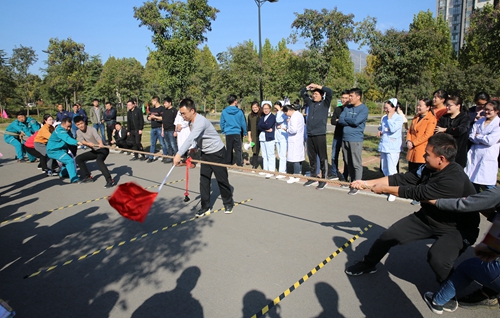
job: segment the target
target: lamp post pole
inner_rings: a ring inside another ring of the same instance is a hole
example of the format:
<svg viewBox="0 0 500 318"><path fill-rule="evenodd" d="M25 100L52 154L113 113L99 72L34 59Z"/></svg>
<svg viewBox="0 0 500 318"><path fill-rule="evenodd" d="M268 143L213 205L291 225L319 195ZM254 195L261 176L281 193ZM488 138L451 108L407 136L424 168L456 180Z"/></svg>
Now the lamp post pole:
<svg viewBox="0 0 500 318"><path fill-rule="evenodd" d="M262 104L263 98L263 85L262 81L263 71L262 52L261 33L261 6L266 2L275 3L273 2L278 2L278 0L255 0L255 2L258 8L258 21L259 43L259 62L260 68L259 81L260 103L261 104Z"/></svg>

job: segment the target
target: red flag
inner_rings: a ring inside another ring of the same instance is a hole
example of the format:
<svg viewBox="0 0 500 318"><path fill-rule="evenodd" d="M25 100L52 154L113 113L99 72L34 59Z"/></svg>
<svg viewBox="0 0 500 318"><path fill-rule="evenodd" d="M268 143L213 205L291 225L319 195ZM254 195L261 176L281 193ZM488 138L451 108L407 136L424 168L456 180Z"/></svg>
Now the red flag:
<svg viewBox="0 0 500 318"><path fill-rule="evenodd" d="M134 221L143 223L158 193L156 192L151 192L146 190L136 183L130 182L119 185L113 194L108 198L109 204L113 207L124 217Z"/></svg>

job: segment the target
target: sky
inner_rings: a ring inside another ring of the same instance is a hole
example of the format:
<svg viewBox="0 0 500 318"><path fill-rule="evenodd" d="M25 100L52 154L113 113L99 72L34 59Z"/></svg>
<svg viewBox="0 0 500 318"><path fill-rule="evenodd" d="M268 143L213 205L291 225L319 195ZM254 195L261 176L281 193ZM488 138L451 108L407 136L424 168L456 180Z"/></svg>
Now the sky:
<svg viewBox="0 0 500 318"><path fill-rule="evenodd" d="M0 50L4 50L9 57L12 53L12 49L21 45L31 47L35 50L38 56L38 61L29 71L43 76L44 61L48 56L41 51L47 49L50 38L64 39L71 37L74 41L85 44L85 51L90 55L99 55L103 63L111 56L119 58L133 57L145 65L149 50L154 48L151 41L151 33L146 27L139 27L139 21L133 17L133 7L139 7L145 2L140 0L88 0L84 1L66 0L0 0ZM436 0L403 1L399 0L384 0L380 1L366 0L332 1L279 0L275 3L264 3L261 8L262 32L262 43L267 37L275 47L282 38L288 38L292 31L291 25L295 18L295 13L303 13L305 9L320 10L324 8L331 10L336 8L345 14L353 13L357 22L369 16L377 18L377 28L383 31L389 28L403 29L407 30L415 15L420 11L431 10L435 15L436 7ZM220 11L212 25L212 31L205 34L208 39L206 43L214 56L249 39L258 45L258 8L254 0L208 0L209 5L215 7ZM302 40L293 45L287 45L294 50L304 49L306 42ZM350 48L358 49L357 45L351 43Z"/></svg>

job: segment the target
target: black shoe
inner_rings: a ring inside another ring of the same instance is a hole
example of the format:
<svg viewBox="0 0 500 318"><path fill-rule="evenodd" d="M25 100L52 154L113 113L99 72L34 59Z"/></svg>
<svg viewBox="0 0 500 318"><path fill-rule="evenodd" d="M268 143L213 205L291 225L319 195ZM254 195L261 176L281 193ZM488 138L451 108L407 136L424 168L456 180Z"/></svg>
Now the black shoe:
<svg viewBox="0 0 500 318"><path fill-rule="evenodd" d="M447 312L453 312L457 310L458 308L458 302L456 298L456 297L451 298L448 302L443 305L443 310Z"/></svg>
<svg viewBox="0 0 500 318"><path fill-rule="evenodd" d="M431 311L436 314L442 314L443 312L443 306L435 304L433 300L433 293L431 292L426 292L423 297L424 300L428 306Z"/></svg>
<svg viewBox="0 0 500 318"><path fill-rule="evenodd" d="M196 217L198 218L203 216L207 213L211 212L211 209L209 208L202 208L196 213Z"/></svg>
<svg viewBox="0 0 500 318"><path fill-rule="evenodd" d="M152 158L149 158L147 161L147 163L153 163L151 162L156 161Z"/></svg>
<svg viewBox="0 0 500 318"><path fill-rule="evenodd" d="M468 295L463 297L458 300L458 305L461 307L470 309L477 308L498 308L498 301L496 297L490 297L484 293L480 288L474 292Z"/></svg>
<svg viewBox="0 0 500 318"><path fill-rule="evenodd" d="M344 184L340 186L342 189L350 189L350 187L351 186L347 185Z"/></svg>
<svg viewBox="0 0 500 318"><path fill-rule="evenodd" d="M169 158L164 158L162 161L163 163L168 164L173 162L173 159Z"/></svg>
<svg viewBox="0 0 500 318"><path fill-rule="evenodd" d="M348 267L345 271L345 273L351 276L358 276L363 274L370 273L368 274L374 273L377 271L376 267L367 264L362 261L360 261Z"/></svg>
<svg viewBox="0 0 500 318"><path fill-rule="evenodd" d="M329 180L339 180L339 177L334 175L330 175L326 178Z"/></svg>
<svg viewBox="0 0 500 318"><path fill-rule="evenodd" d="M231 214L233 211L234 206L230 205L226 205L228 206L224 206L225 210L225 212L223 213L227 214Z"/></svg>
<svg viewBox="0 0 500 318"><path fill-rule="evenodd" d="M357 189L353 188L352 187L348 193L350 195L355 195L360 191Z"/></svg>
<svg viewBox="0 0 500 318"><path fill-rule="evenodd" d="M307 187L312 185L318 182L313 180L309 180L307 181L302 185Z"/></svg>
<svg viewBox="0 0 500 318"><path fill-rule="evenodd" d="M94 182L94 178L93 180L92 176L89 176L89 177L81 179L79 182L81 184L88 183L92 183Z"/></svg>
<svg viewBox="0 0 500 318"><path fill-rule="evenodd" d="M139 159L141 160L139 161L145 161L146 159L146 157L145 156L141 156Z"/></svg>
<svg viewBox="0 0 500 318"><path fill-rule="evenodd" d="M134 157L129 160L131 161L135 161L139 159L137 156L134 156Z"/></svg>
<svg viewBox="0 0 500 318"><path fill-rule="evenodd" d="M326 182L319 182L318 186L315 188L318 190L323 190L326 186Z"/></svg>
<svg viewBox="0 0 500 318"><path fill-rule="evenodd" d="M105 188L110 188L114 186L115 184L113 179L112 178L109 182L108 180L104 187Z"/></svg>

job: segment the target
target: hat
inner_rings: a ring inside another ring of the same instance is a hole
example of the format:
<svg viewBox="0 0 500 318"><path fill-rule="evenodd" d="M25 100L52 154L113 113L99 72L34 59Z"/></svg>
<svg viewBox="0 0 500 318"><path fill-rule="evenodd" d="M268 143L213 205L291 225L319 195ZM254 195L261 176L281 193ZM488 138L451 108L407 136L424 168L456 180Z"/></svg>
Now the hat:
<svg viewBox="0 0 500 318"><path fill-rule="evenodd" d="M390 98L388 101L392 103L392 104L396 109L398 102L399 101L395 98Z"/></svg>

